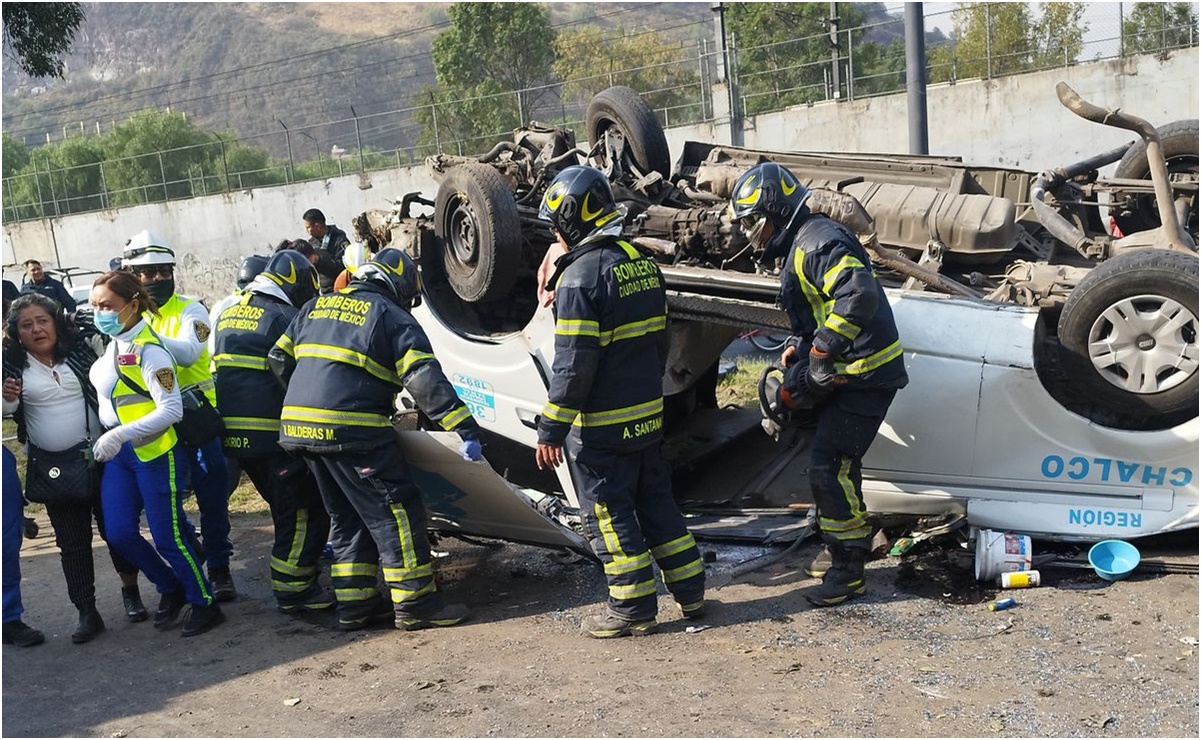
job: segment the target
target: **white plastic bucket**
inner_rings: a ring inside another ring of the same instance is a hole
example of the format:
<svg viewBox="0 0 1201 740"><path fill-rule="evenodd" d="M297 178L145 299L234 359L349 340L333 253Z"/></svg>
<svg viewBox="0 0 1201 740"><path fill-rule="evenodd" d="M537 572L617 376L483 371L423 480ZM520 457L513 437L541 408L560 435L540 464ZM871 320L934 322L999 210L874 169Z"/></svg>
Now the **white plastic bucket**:
<svg viewBox="0 0 1201 740"><path fill-rule="evenodd" d="M978 581L991 581L996 579L1003 573L1030 570L1032 565L1032 544L1029 536L982 529L977 534L975 565L975 576Z"/></svg>

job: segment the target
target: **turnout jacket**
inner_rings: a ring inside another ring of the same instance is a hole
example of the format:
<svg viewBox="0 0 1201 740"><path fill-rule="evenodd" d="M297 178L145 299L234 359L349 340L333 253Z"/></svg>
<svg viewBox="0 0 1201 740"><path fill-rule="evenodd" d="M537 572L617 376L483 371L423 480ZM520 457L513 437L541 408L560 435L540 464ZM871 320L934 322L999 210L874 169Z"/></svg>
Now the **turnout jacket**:
<svg viewBox="0 0 1201 740"><path fill-rule="evenodd" d="M396 440L391 420L396 392L403 388L410 393L424 413L448 431L456 431L465 439L477 438L480 427L460 399L433 354L430 342L418 322L379 287L369 282L356 282L343 291L311 300L299 312L268 354L271 370L287 384L281 415L280 445L286 450L325 453L379 448Z"/></svg>
<svg viewBox="0 0 1201 740"><path fill-rule="evenodd" d="M538 422L538 442L561 446L574 425L584 446L624 451L639 450L662 439L663 415L662 377L666 364L666 293L659 267L626 242L608 236L595 243L568 252L556 261L556 271L547 287L554 289L555 351L547 403Z"/></svg>
<svg viewBox="0 0 1201 740"><path fill-rule="evenodd" d="M870 266L870 259L857 239L842 225L824 215L812 214L802 207L782 237L793 233L792 246L781 275L781 303L789 317L793 334L800 339L806 352L811 346L834 356L836 373L846 378L848 387L902 388L908 381L897 329L887 297Z"/></svg>
<svg viewBox="0 0 1201 740"><path fill-rule="evenodd" d="M267 355L298 312L296 308L278 298L256 292L246 292L234 303L225 307L215 320L213 361L216 368L217 407L224 420L226 432L223 442L226 454L237 457L260 456L279 452L280 416L284 400L284 389L269 369Z"/></svg>

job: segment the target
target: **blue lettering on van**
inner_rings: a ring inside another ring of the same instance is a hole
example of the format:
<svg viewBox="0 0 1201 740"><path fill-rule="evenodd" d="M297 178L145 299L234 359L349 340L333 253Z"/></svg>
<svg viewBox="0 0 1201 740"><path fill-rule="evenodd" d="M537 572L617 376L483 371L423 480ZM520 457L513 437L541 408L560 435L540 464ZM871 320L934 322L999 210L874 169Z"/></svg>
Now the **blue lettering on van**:
<svg viewBox="0 0 1201 740"><path fill-rule="evenodd" d="M1064 477L1078 482L1089 479L1101 482L1141 483L1147 486L1161 486L1186 487L1194 481L1194 471L1186 467L1153 466L1129 461L1098 457L1073 456L1068 458L1052 454L1044 457L1041 464L1041 475L1049 480Z"/></svg>
<svg viewBox="0 0 1201 740"><path fill-rule="evenodd" d="M458 373L454 373L450 378L456 392L473 416L480 420L492 422L496 421L496 414L495 393L492 385L483 380Z"/></svg>
<svg viewBox="0 0 1201 740"><path fill-rule="evenodd" d="M1068 525L1093 526L1100 526L1118 528L1142 528L1141 513L1110 510L1112 509L1085 509L1076 508L1068 510Z"/></svg>

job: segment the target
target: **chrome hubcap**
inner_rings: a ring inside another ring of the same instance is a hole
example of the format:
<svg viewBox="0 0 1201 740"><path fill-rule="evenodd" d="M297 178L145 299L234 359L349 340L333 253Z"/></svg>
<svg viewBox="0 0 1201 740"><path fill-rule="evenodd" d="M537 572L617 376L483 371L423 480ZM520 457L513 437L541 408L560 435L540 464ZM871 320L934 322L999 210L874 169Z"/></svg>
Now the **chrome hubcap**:
<svg viewBox="0 0 1201 740"><path fill-rule="evenodd" d="M1094 367L1106 381L1129 392L1143 394L1164 392L1180 385L1194 375L1198 368L1197 319L1193 312L1176 301L1162 296L1141 295L1122 299L1109 306L1091 326L1089 338L1089 354Z"/></svg>

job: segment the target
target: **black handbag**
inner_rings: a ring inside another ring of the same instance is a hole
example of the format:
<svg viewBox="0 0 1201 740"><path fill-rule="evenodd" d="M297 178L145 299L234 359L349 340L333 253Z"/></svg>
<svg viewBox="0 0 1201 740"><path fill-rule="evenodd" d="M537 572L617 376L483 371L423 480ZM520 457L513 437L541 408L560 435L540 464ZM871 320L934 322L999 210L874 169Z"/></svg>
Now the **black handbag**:
<svg viewBox="0 0 1201 740"><path fill-rule="evenodd" d="M192 447L202 447L214 439L225 434L224 422L218 411L209 401L201 390L194 388L181 389L181 397L183 404L183 418L173 426L179 440L186 445ZM149 391L133 383L121 372L114 353L114 366L117 370L118 379L137 394L147 398L153 398Z"/></svg>
<svg viewBox="0 0 1201 740"><path fill-rule="evenodd" d="M92 441L88 439L66 450L53 452L43 450L30 443L27 450L27 464L24 497L32 502L47 504L76 503L87 501L98 493L100 480L99 467L92 456Z"/></svg>

